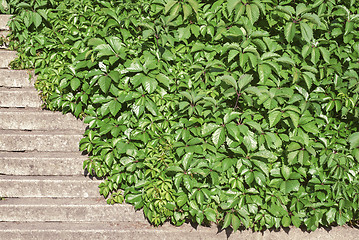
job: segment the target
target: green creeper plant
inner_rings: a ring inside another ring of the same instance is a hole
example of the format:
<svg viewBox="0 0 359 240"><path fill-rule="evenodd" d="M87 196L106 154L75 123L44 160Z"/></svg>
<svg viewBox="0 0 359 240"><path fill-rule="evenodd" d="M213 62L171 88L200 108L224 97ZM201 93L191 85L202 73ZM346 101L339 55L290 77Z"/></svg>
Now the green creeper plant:
<svg viewBox="0 0 359 240"><path fill-rule="evenodd" d="M216 223L225 228L231 226L235 231L241 226L257 230L301 225L313 231L321 225L353 223L358 220L358 180L359 160L358 99L359 83L357 71L359 64L358 2L353 0L280 1L274 0L183 1L163 0L118 1L82 0L78 1L28 0L20 3L13 1L17 13L10 25L12 32L12 47L20 52L19 59L12 64L16 68L34 68L38 76L36 86L41 92L47 108L72 113L90 125L80 143L80 149L90 154L84 165L90 174L105 178L98 188L110 204L127 202L142 210L150 222L158 226L167 220L178 226L189 220L202 224Z"/></svg>

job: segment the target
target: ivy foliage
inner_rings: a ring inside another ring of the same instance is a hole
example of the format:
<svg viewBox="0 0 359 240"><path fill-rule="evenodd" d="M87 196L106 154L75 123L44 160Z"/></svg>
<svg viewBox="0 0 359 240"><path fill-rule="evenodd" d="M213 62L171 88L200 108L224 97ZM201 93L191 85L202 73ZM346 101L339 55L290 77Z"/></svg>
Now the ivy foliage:
<svg viewBox="0 0 359 240"><path fill-rule="evenodd" d="M359 3L354 0L298 0L219 0L215 1L197 0L112 0L108 1L92 0L29 0L13 2L17 13L10 25L12 32L12 47L20 52L20 58L12 64L14 68L35 68L38 75L36 86L40 90L48 108L72 113L85 120L89 127L80 143L80 149L89 153L89 159L83 163L89 173L104 178L99 191L112 204L125 201L144 211L145 215L151 223L158 225L167 220L178 226L189 220L202 224L214 222L225 228L229 226L236 230L241 226L257 230L292 225L314 230L320 225L343 224L358 220L359 166L358 94L359 88L358 70L359 66Z"/></svg>

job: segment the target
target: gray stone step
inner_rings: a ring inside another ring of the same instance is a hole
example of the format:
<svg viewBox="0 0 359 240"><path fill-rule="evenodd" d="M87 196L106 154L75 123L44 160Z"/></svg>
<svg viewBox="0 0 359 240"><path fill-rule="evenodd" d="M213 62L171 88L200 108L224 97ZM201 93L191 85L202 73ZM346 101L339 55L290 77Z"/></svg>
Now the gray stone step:
<svg viewBox="0 0 359 240"><path fill-rule="evenodd" d="M70 152L0 152L0 175L36 176L58 175L65 176L79 176L84 175L83 165L83 161L89 158L77 152L72 153Z"/></svg>
<svg viewBox="0 0 359 240"><path fill-rule="evenodd" d="M81 199L75 198L57 198L59 199L44 198L12 199L10 198L0 201L0 222L4 221L39 222L60 222L64 221L69 222L120 222L127 221L136 222L145 222L145 219L141 211L136 212L131 205L125 204L108 205L104 198L85 198Z"/></svg>
<svg viewBox="0 0 359 240"><path fill-rule="evenodd" d="M27 87L33 87L34 85L34 80L30 81L29 78L29 73L25 70L16 70L4 69L0 69L0 87L14 88Z"/></svg>
<svg viewBox="0 0 359 240"><path fill-rule="evenodd" d="M81 130L85 130L86 126L81 120L77 120L73 115L69 114L63 114L59 112L54 112L33 108L22 109L16 108L0 108L0 129L5 129L12 130L10 129L29 130L59 130L64 129Z"/></svg>
<svg viewBox="0 0 359 240"><path fill-rule="evenodd" d="M10 31L6 30L0 30L0 37L4 37L4 38L8 37L8 36L10 33Z"/></svg>
<svg viewBox="0 0 359 240"><path fill-rule="evenodd" d="M1 107L12 108L23 108L27 107L34 108L41 108L42 104L42 103L39 96L37 91L33 88L0 88L0 109Z"/></svg>
<svg viewBox="0 0 359 240"><path fill-rule="evenodd" d="M353 228L346 226L327 228L320 228L313 232L306 232L294 227L278 230L266 230L262 232L254 232L251 230L243 230L233 233L231 229L221 230L214 226L209 227L199 226L195 228L189 224L185 224L179 227L172 226L167 223L159 227L151 227L148 223L138 222L92 222L70 223L60 222L56 223L52 222L0 222L0 239L23 240L46 240L50 239L73 240L103 239L140 240L232 240L236 239L253 240L331 240L357 240L359 232L358 228Z"/></svg>
<svg viewBox="0 0 359 240"><path fill-rule="evenodd" d="M0 130L0 151L5 151L9 152L16 151L39 151L50 152L54 151L61 152L75 152L79 150L79 142L83 135L78 131L27 131L5 130Z"/></svg>
<svg viewBox="0 0 359 240"><path fill-rule="evenodd" d="M9 27L7 25L10 20L10 17L11 19L12 15L1 14L0 17L0 30L9 30Z"/></svg>
<svg viewBox="0 0 359 240"><path fill-rule="evenodd" d="M9 67L10 62L16 59L17 57L17 52L13 51L12 51L1 49L0 52L0 68L3 68L8 69Z"/></svg>
<svg viewBox="0 0 359 240"><path fill-rule="evenodd" d="M88 177L82 176L12 176L0 175L0 196L11 198L41 198L53 197L58 198L62 197L67 198L79 198L96 197L100 196L98 186L102 182L98 180L93 180Z"/></svg>

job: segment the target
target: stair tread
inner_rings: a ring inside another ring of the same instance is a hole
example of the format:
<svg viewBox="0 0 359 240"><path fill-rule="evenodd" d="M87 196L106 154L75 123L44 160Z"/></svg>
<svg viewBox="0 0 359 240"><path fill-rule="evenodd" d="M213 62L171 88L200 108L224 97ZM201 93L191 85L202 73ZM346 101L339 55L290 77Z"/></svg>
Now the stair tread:
<svg viewBox="0 0 359 240"><path fill-rule="evenodd" d="M83 131L81 130L70 129L52 130L33 130L29 131L25 130L11 130L5 129L7 130L0 129L0 136L3 135L13 135L32 136L44 136L49 135L54 136L52 135L61 136L65 136L74 135L76 136L83 135Z"/></svg>
<svg viewBox="0 0 359 240"><path fill-rule="evenodd" d="M103 180L97 180L96 178L92 178L85 176L16 176L0 175L0 181L27 181L40 182L38 181L47 182L60 182L64 183L69 182L85 182L92 183L96 182L97 185L99 183Z"/></svg>
<svg viewBox="0 0 359 240"><path fill-rule="evenodd" d="M55 158L66 159L79 158L83 159L87 159L88 157L87 155L83 155L79 152L0 152L0 159L10 158L25 158L42 159Z"/></svg>

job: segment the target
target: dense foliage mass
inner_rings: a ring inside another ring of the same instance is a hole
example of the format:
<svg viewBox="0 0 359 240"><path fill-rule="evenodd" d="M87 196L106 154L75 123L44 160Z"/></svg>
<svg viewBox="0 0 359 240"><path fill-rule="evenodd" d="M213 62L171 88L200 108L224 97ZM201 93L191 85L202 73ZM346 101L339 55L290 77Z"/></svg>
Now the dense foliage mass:
<svg viewBox="0 0 359 240"><path fill-rule="evenodd" d="M83 117L89 128L80 144L80 149L88 152L89 158L83 165L90 173L105 179L100 186L100 192L111 204L125 201L144 211L150 222L157 225L169 219L173 224L180 225L188 219L200 223L216 222L224 227L232 226L235 231L242 225L247 228L258 229L294 225L314 230L320 225L342 224L358 220L359 166L358 94L359 82L357 70L359 66L359 3L354 0L283 0L220 0L216 1L182 0L99 1L93 0L36 0L14 1L8 4L16 16L11 23L13 46L21 55L12 65L18 68L35 68L38 75L36 84L49 109L72 113L78 117Z"/></svg>

